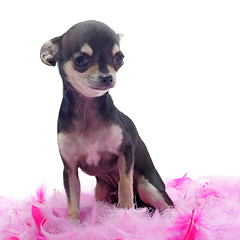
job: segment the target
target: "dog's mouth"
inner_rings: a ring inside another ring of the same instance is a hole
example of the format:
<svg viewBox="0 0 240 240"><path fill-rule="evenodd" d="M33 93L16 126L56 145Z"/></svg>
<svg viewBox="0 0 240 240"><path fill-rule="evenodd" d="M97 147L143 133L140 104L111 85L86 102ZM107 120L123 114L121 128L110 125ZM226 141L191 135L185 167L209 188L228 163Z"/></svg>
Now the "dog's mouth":
<svg viewBox="0 0 240 240"><path fill-rule="evenodd" d="M104 91L108 90L113 87L99 87L87 86L93 90L98 90L102 91L100 90Z"/></svg>

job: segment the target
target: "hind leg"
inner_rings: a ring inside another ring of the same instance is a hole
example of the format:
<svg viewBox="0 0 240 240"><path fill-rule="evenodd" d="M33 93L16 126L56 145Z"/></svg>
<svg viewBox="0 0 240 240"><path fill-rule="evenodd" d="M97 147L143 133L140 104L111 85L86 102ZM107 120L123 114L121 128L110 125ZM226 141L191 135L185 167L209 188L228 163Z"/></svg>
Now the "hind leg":
<svg viewBox="0 0 240 240"><path fill-rule="evenodd" d="M158 186L154 186L154 184L149 181L150 180L143 176L138 176L137 183L137 190L140 198L144 203L162 211L170 207L173 207L173 203L169 197L165 190L164 185L160 187Z"/></svg>
<svg viewBox="0 0 240 240"><path fill-rule="evenodd" d="M107 202L112 203L112 204L117 203L117 190L112 186L108 183L102 179L98 177L96 177L97 181L97 184L95 190L95 197L96 201L103 201Z"/></svg>

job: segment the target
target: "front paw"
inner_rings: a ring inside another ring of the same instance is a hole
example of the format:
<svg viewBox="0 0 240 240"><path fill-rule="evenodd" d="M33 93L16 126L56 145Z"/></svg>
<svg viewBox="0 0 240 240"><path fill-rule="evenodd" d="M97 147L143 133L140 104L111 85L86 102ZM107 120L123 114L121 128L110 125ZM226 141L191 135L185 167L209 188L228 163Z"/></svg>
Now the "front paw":
<svg viewBox="0 0 240 240"><path fill-rule="evenodd" d="M133 205L133 200L129 199L119 199L118 203L118 207L126 209L128 209L132 208L134 204Z"/></svg>
<svg viewBox="0 0 240 240"><path fill-rule="evenodd" d="M73 223L78 224L80 223L80 216L79 212L71 212L73 213L69 213L68 216L69 221Z"/></svg>

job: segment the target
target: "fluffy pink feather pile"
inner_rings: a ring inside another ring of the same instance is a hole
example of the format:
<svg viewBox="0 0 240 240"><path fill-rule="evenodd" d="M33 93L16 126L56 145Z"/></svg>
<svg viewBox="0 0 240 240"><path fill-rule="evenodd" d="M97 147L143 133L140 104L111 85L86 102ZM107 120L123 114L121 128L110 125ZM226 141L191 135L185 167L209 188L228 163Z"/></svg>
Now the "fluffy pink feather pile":
<svg viewBox="0 0 240 240"><path fill-rule="evenodd" d="M0 240L41 240L45 239L54 240L161 240L227 240L240 239L240 179L236 178L202 178L197 181L192 180L185 176L179 179L169 180L166 185L168 192L175 204L175 208L161 213L157 211L151 216L147 213L146 209L132 209L128 210L120 209L108 204L94 201L93 194L81 194L81 223L77 225L70 222L67 219L66 201L65 194L56 191L51 195L46 194L44 187L39 188L35 196L22 202L12 201L0 196Z"/></svg>

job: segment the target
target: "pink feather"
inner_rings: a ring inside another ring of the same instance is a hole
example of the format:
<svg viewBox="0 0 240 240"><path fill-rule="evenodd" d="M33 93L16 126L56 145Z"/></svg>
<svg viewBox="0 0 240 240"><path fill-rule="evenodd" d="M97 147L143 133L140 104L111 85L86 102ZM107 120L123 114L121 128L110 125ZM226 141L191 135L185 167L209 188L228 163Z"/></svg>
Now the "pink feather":
<svg viewBox="0 0 240 240"><path fill-rule="evenodd" d="M200 214L198 213L196 209L193 209L191 213L183 213L178 216L174 224L174 226L169 229L173 234L172 235L168 240L189 240L204 239L205 234L201 230L202 225L201 221L202 221Z"/></svg>
<svg viewBox="0 0 240 240"><path fill-rule="evenodd" d="M73 224L67 219L66 198L65 194L60 192L54 191L53 195L46 196L46 190L43 186L39 188L36 194L32 199L19 202L0 197L0 240L67 240L65 239L77 240L81 239L88 240L207 240L211 239L224 240L240 239L240 178L215 178L217 177L200 178L197 182L185 176L184 177L167 181L166 184L167 191L175 203L175 208L167 210L161 213L157 211L151 216L147 213L146 209L132 209L128 210L120 209L110 204L94 201L94 194L81 193L80 210L81 224Z"/></svg>
<svg viewBox="0 0 240 240"><path fill-rule="evenodd" d="M195 240L198 234L197 220L194 215L195 211L195 209L193 209L191 217L187 230L186 237L185 235L184 240Z"/></svg>
<svg viewBox="0 0 240 240"><path fill-rule="evenodd" d="M46 190L44 186L42 185L37 191L36 196L37 194L37 199L36 203L38 204L33 204L31 210L33 219L34 219L36 226L38 230L38 239L46 239L41 237L43 237L43 236L41 232L42 225L43 227L46 221L46 218L44 216L42 207L43 207L45 200L45 192Z"/></svg>

